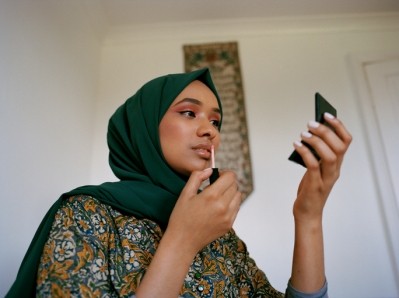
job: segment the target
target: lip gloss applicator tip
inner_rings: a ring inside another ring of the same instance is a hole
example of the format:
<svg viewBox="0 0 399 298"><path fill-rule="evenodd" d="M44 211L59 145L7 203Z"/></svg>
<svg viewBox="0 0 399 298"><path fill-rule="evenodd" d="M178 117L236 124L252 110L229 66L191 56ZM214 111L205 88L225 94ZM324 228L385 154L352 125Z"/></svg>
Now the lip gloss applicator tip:
<svg viewBox="0 0 399 298"><path fill-rule="evenodd" d="M211 149L211 161L212 173L209 179L210 184L213 184L219 177L218 167L217 169L215 166L215 160L214 151L214 147L212 144Z"/></svg>

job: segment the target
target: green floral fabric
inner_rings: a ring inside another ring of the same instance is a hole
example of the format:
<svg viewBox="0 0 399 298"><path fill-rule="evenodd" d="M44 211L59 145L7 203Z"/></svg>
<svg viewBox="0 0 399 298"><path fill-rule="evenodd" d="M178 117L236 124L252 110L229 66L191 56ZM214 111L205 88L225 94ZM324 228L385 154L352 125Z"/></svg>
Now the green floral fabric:
<svg viewBox="0 0 399 298"><path fill-rule="evenodd" d="M38 271L36 293L38 297L128 297L134 294L154 255L162 235L162 231L159 225L149 219L138 219L132 216L125 215L108 205L103 204L91 196L74 196L66 200L56 214L48 239L44 247ZM238 238L234 231L230 232L211 243L196 255L185 279L180 293L181 297L283 297L284 295L273 288L264 274L250 257L243 241Z"/></svg>

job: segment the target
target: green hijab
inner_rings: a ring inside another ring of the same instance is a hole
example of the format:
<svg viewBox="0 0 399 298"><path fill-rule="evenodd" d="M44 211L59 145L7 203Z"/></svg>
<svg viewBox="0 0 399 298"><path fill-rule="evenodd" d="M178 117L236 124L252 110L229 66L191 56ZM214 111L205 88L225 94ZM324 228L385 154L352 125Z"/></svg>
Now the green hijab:
<svg viewBox="0 0 399 298"><path fill-rule="evenodd" d="M187 179L174 171L166 162L162 153L158 131L159 123L171 104L187 85L196 80L200 80L209 87L216 96L220 109L221 103L208 69L202 69L188 73L171 74L151 80L141 88L121 106L115 112L109 121L107 139L109 150L109 161L111 169L121 181L115 182L109 182L96 186L83 186L64 194L52 205L39 226L23 260L16 279L6 297L34 297L36 293L36 276L43 248L51 228L56 213L65 199L74 195L91 195L101 202L119 210L126 214L141 218L148 218L158 223L162 228L166 228L170 215Z"/></svg>

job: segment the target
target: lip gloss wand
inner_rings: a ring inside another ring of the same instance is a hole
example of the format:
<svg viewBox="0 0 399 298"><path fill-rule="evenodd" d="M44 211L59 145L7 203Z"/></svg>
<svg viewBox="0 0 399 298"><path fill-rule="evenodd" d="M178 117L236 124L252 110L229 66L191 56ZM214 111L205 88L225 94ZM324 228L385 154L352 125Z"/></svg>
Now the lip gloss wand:
<svg viewBox="0 0 399 298"><path fill-rule="evenodd" d="M211 149L211 161L212 173L209 179L210 184L213 184L219 177L218 167L217 169L215 166L215 158L214 151L214 147L212 144Z"/></svg>

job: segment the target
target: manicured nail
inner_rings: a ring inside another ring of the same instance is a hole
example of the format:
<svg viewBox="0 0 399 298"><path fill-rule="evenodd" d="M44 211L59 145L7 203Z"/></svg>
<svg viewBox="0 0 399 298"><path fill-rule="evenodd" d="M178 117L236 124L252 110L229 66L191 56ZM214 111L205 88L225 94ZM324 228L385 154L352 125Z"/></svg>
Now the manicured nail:
<svg viewBox="0 0 399 298"><path fill-rule="evenodd" d="M305 131L306 132L302 132L301 135L305 138L311 138L312 136L313 135L309 132Z"/></svg>
<svg viewBox="0 0 399 298"><path fill-rule="evenodd" d="M301 147L303 146L302 142L298 141L295 141L294 144L294 146Z"/></svg>
<svg viewBox="0 0 399 298"><path fill-rule="evenodd" d="M324 113L325 117L326 117L330 119L335 119L335 117L331 114L327 112Z"/></svg>
<svg viewBox="0 0 399 298"><path fill-rule="evenodd" d="M320 124L317 122L312 120L308 122L308 127L311 128L318 128Z"/></svg>

